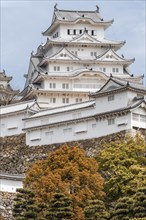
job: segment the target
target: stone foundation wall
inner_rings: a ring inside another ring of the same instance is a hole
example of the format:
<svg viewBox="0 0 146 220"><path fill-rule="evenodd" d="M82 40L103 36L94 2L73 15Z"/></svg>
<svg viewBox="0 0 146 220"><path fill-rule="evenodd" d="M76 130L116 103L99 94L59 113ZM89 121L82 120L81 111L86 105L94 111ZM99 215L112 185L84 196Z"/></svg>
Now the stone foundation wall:
<svg viewBox="0 0 146 220"><path fill-rule="evenodd" d="M23 174L25 171L30 165L32 163L37 160L43 159L47 158L48 154L55 149L59 148L60 147L65 144L69 145L70 146L78 146L86 150L88 154L92 155L97 147L101 147L104 143L108 141L108 142L112 141L116 139L121 139L125 136L125 132L121 132L115 134L104 137L99 138L89 139L77 141L67 142L63 144L58 144L42 146L38 146L30 147L25 145L25 134L23 134L15 136L0 138L0 168L0 172L2 173L15 174Z"/></svg>
<svg viewBox="0 0 146 220"><path fill-rule="evenodd" d="M13 193L1 192L0 193L0 213L4 220L14 220L14 218L12 216L12 211L14 203L14 199L16 196L17 195Z"/></svg>

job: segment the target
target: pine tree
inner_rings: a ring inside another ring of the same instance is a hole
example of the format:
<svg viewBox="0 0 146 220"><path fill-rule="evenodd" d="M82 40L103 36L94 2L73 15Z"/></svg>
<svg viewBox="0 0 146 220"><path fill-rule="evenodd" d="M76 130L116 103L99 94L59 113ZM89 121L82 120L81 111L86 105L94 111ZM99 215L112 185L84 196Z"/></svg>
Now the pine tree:
<svg viewBox="0 0 146 220"><path fill-rule="evenodd" d="M134 207L133 209L134 213L134 217L137 218L141 218L146 217L146 186L144 187L139 189L134 196Z"/></svg>
<svg viewBox="0 0 146 220"><path fill-rule="evenodd" d="M46 214L46 219L51 220L67 220L72 218L73 214L73 208L72 206L73 204L70 198L60 193L56 193L50 203L47 215Z"/></svg>
<svg viewBox="0 0 146 220"><path fill-rule="evenodd" d="M88 202L88 206L85 207L84 211L85 219L88 220L105 220L109 219L109 214L107 210L106 209L104 202L100 200L91 200Z"/></svg>
<svg viewBox="0 0 146 220"><path fill-rule="evenodd" d="M116 203L114 210L112 210L111 216L111 220L131 220L129 219L133 218L133 202L134 202L132 198L126 197L122 197L124 198L120 198Z"/></svg>
<svg viewBox="0 0 146 220"><path fill-rule="evenodd" d="M35 200L35 196L34 192L28 189L17 189L17 197L15 198L15 202L16 202L13 209L13 215L15 218L15 220L46 220L40 216L39 215L39 214L44 206L38 205L37 204Z"/></svg>

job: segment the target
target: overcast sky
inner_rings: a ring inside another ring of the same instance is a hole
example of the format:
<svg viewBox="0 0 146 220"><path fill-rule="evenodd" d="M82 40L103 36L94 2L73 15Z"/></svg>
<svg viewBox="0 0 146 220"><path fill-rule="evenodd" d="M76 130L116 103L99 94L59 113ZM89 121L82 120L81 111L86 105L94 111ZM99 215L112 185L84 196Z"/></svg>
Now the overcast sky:
<svg viewBox="0 0 146 220"><path fill-rule="evenodd" d="M146 33L146 0L73 0L75 1L67 0L44 0L30 0L26 1L22 0L0 0L1 4L1 23L0 28L1 28L0 63L0 70L5 69L7 75L13 76L12 85L15 89L23 89L25 81L24 74L27 74L31 50L32 51L36 52L37 47L42 43L46 42L46 37L43 37L41 33L47 29L50 25L55 3L58 3L58 9L83 10L96 10L96 5L100 6L100 13L104 19L115 19L113 24L105 33L106 38L114 40L126 40L126 43L118 53L119 55L123 53L125 57L130 59L135 57L135 62L130 67L130 72L136 75L140 75L145 74L146 65L145 61L146 57L145 49L146 45L145 41Z"/></svg>

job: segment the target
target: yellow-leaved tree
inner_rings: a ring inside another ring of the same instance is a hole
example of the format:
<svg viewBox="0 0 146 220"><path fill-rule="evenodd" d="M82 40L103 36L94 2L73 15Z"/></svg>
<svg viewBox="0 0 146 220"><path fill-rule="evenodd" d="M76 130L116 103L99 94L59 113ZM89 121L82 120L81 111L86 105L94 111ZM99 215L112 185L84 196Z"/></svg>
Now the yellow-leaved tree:
<svg viewBox="0 0 146 220"><path fill-rule="evenodd" d="M77 147L72 147L64 146L51 153L48 157L48 159L39 161L32 165L32 167L27 171L24 186L33 190L35 194L36 199L38 203L44 203L48 204L53 197L55 193L62 193L66 195L72 199L73 203L74 220L76 219L80 220L84 219L83 210L88 200L95 199L102 199L104 195L103 188L103 180L101 176L98 172L98 165L96 160L87 156L86 155L85 151Z"/></svg>

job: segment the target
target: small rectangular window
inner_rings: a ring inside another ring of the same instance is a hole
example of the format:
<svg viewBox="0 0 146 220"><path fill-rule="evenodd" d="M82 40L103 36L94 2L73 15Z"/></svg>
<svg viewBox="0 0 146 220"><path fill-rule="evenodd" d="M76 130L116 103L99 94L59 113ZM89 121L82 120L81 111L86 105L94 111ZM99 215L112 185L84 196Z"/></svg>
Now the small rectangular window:
<svg viewBox="0 0 146 220"><path fill-rule="evenodd" d="M49 131L44 133L46 134L44 135L48 136L52 136L54 133L54 131Z"/></svg>
<svg viewBox="0 0 146 220"><path fill-rule="evenodd" d="M70 127L71 128L67 128L63 129L64 134L65 133L72 132L72 128Z"/></svg>
<svg viewBox="0 0 146 220"><path fill-rule="evenodd" d="M62 86L63 89L69 89L69 84L67 83L63 83Z"/></svg>
<svg viewBox="0 0 146 220"><path fill-rule="evenodd" d="M132 119L135 121L139 121L139 114L133 113L132 115Z"/></svg>
<svg viewBox="0 0 146 220"><path fill-rule="evenodd" d="M116 72L119 72L119 68L116 68Z"/></svg>
<svg viewBox="0 0 146 220"><path fill-rule="evenodd" d="M68 35L70 35L70 29L68 29L67 32Z"/></svg>
<svg viewBox="0 0 146 220"><path fill-rule="evenodd" d="M146 124L146 115L140 115L140 122L145 122Z"/></svg>
<svg viewBox="0 0 146 220"><path fill-rule="evenodd" d="M114 95L109 95L108 97L108 101L113 101L114 99Z"/></svg>
<svg viewBox="0 0 146 220"><path fill-rule="evenodd" d="M56 98L52 97L54 98L50 98L50 103L56 103Z"/></svg>
<svg viewBox="0 0 146 220"><path fill-rule="evenodd" d="M57 71L60 71L60 66L57 66Z"/></svg>
<svg viewBox="0 0 146 220"><path fill-rule="evenodd" d="M67 71L70 71L70 69L71 68L67 67Z"/></svg>
<svg viewBox="0 0 146 220"><path fill-rule="evenodd" d="M62 98L62 103L69 103L69 98Z"/></svg>
<svg viewBox="0 0 146 220"><path fill-rule="evenodd" d="M58 70L57 69L55 65L54 67L54 71Z"/></svg>
<svg viewBox="0 0 146 220"><path fill-rule="evenodd" d="M106 72L106 68L103 68L103 72Z"/></svg>
<svg viewBox="0 0 146 220"><path fill-rule="evenodd" d="M82 102L82 98L76 98L76 103L81 102Z"/></svg>
<svg viewBox="0 0 146 220"><path fill-rule="evenodd" d="M74 34L75 35L76 35L76 31L75 28L73 32Z"/></svg>
<svg viewBox="0 0 146 220"><path fill-rule="evenodd" d="M91 56L93 56L93 52L91 52Z"/></svg>
<svg viewBox="0 0 146 220"><path fill-rule="evenodd" d="M91 33L92 36L94 36L94 30L92 30Z"/></svg>
<svg viewBox="0 0 146 220"><path fill-rule="evenodd" d="M109 119L108 120L108 125L112 125L115 124L115 119L113 118Z"/></svg>
<svg viewBox="0 0 146 220"><path fill-rule="evenodd" d="M114 67L113 70L114 73L116 71Z"/></svg>
<svg viewBox="0 0 146 220"><path fill-rule="evenodd" d="M96 124L92 124L92 128L96 128Z"/></svg>
<svg viewBox="0 0 146 220"><path fill-rule="evenodd" d="M82 30L79 30L79 33L82 34Z"/></svg>

